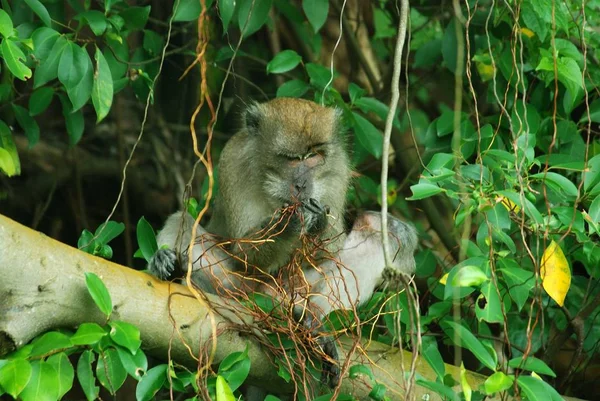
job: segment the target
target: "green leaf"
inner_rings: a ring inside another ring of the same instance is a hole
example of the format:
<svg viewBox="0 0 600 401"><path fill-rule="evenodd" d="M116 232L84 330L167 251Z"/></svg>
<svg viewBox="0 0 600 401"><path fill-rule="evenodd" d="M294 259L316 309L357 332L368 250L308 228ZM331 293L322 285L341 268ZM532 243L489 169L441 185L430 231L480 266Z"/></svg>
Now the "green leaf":
<svg viewBox="0 0 600 401"><path fill-rule="evenodd" d="M85 272L86 281L86 285L89 292L92 298L98 307L105 315L110 316L112 309L112 303L110 295L106 287L100 278L95 274L91 272Z"/></svg>
<svg viewBox="0 0 600 401"><path fill-rule="evenodd" d="M58 71L58 80L68 89L73 87L81 81L88 67L88 65L85 59L84 54L76 50L81 48L69 40L63 51L59 62Z"/></svg>
<svg viewBox="0 0 600 401"><path fill-rule="evenodd" d="M427 183L419 183L411 186L411 190L413 194L411 197L407 198L407 200L418 200L430 197L443 192L443 189L435 185Z"/></svg>
<svg viewBox="0 0 600 401"><path fill-rule="evenodd" d="M117 352L123 366L127 372L133 377L139 381L148 369L148 363L147 358L144 352L139 348L136 353L132 354L127 350L121 347L117 347Z"/></svg>
<svg viewBox="0 0 600 401"><path fill-rule="evenodd" d="M195 20L199 17L201 10L201 5L199 1L195 0L180 0L176 10L174 12L173 21L178 22L186 22ZM177 1L173 3L177 6Z"/></svg>
<svg viewBox="0 0 600 401"><path fill-rule="evenodd" d="M585 175L584 180L584 190L587 192L596 185L596 183L600 182L600 154L597 155L588 160L588 170Z"/></svg>
<svg viewBox="0 0 600 401"><path fill-rule="evenodd" d="M431 367L439 380L442 380L445 375L445 365L441 355L438 348L437 341L434 337L428 336L423 336L422 339L423 346L422 347L422 354L427 362Z"/></svg>
<svg viewBox="0 0 600 401"><path fill-rule="evenodd" d="M32 76L32 71L25 65L26 57L23 52L15 42L8 38L7 38L2 41L0 48L5 62L10 72L17 78L24 81Z"/></svg>
<svg viewBox="0 0 600 401"><path fill-rule="evenodd" d="M352 365L350 368L348 373L350 378L353 379L359 378L361 376L365 376L371 379L371 380L375 380L374 376L371 369L368 366L360 364L358 365Z"/></svg>
<svg viewBox="0 0 600 401"><path fill-rule="evenodd" d="M124 231L125 227L124 223L120 223L113 221L109 221L102 224L97 228L95 232L96 238L96 242L100 244L106 244L118 236Z"/></svg>
<svg viewBox="0 0 600 401"><path fill-rule="evenodd" d="M386 400L385 393L387 389L382 383L376 383L373 387L369 394L369 398L376 401L382 401Z"/></svg>
<svg viewBox="0 0 600 401"><path fill-rule="evenodd" d="M8 151L3 148L0 148L0 168L7 176L11 177L15 175L20 174L20 172L17 172L17 166L15 166L13 159L11 155Z"/></svg>
<svg viewBox="0 0 600 401"><path fill-rule="evenodd" d="M351 112L354 118L354 128L356 137L362 146L372 155L379 160L382 154L383 140L383 136L379 130L369 121L361 115L355 112Z"/></svg>
<svg viewBox="0 0 600 401"><path fill-rule="evenodd" d="M512 368L518 368L523 370L532 371L541 374L547 375L552 377L556 377L556 375L550 367L543 361L534 357L529 356L525 359L522 357L513 358L508 362L508 366Z"/></svg>
<svg viewBox="0 0 600 401"><path fill-rule="evenodd" d="M223 27L223 31L225 34L228 30L229 24L233 16L236 6L236 0L218 0L218 9L220 17L222 22Z"/></svg>
<svg viewBox="0 0 600 401"><path fill-rule="evenodd" d="M267 20L270 9L271 8L272 0L239 0L238 19L238 25L240 28L243 37L246 38L256 32L264 25Z"/></svg>
<svg viewBox="0 0 600 401"><path fill-rule="evenodd" d="M91 96L93 105L97 115L97 123L104 119L108 113L111 107L113 99L113 80L110 69L107 62L99 48L96 46L95 58L96 66L96 70L93 76L93 83Z"/></svg>
<svg viewBox="0 0 600 401"><path fill-rule="evenodd" d="M14 28L12 20L8 13L7 13L3 10L0 7L0 34L2 37L7 38L13 36L13 30Z"/></svg>
<svg viewBox="0 0 600 401"><path fill-rule="evenodd" d="M324 24L327 19L329 8L329 0L302 0L302 7L306 15L308 20L312 27L316 34Z"/></svg>
<svg viewBox="0 0 600 401"><path fill-rule="evenodd" d="M287 72L293 69L301 63L302 57L292 50L285 50L278 53L267 65L266 69L268 73L273 73L275 74Z"/></svg>
<svg viewBox="0 0 600 401"><path fill-rule="evenodd" d="M110 335L114 342L126 348L133 354L135 354L139 348L141 344L140 336L140 332L138 328L131 324L121 321L114 321L109 323L110 327L111 325Z"/></svg>
<svg viewBox="0 0 600 401"><path fill-rule="evenodd" d="M514 382L514 377L508 376L502 372L498 371L488 377L484 383L484 386L486 394L490 395L494 393L501 392L507 390L512 387Z"/></svg>
<svg viewBox="0 0 600 401"><path fill-rule="evenodd" d="M29 361L22 359L14 359L6 361L4 365L0 366L0 385L3 390L14 398L16 399L17 397L23 390L29 381L32 373L32 369Z"/></svg>
<svg viewBox="0 0 600 401"><path fill-rule="evenodd" d="M71 342L75 345L91 345L95 344L108 334L104 328L95 323L82 323L79 327L75 333L71 338Z"/></svg>
<svg viewBox="0 0 600 401"><path fill-rule="evenodd" d="M28 107L29 105L29 113L32 117L42 113L47 109L51 102L54 94L54 89L50 87L42 87L35 90L32 94L29 100Z"/></svg>
<svg viewBox="0 0 600 401"><path fill-rule="evenodd" d="M545 386L543 381L537 378L529 376L521 375L517 378L517 382L520 388L526 397L528 401L548 401L552 400L551 395L547 393Z"/></svg>
<svg viewBox="0 0 600 401"><path fill-rule="evenodd" d="M110 348L99 354L98 361L96 368L96 376L101 384L102 384L113 396L119 388L121 388L127 377L127 373L121 362L116 350L114 348Z"/></svg>
<svg viewBox="0 0 600 401"><path fill-rule="evenodd" d="M138 244L143 255L145 259L148 263L158 248L155 233L152 227L144 217L141 217L139 221L138 221L136 233Z"/></svg>
<svg viewBox="0 0 600 401"><path fill-rule="evenodd" d="M108 21L105 15L101 12L97 10L89 10L80 14L76 17L88 24L93 33L97 36L101 36L106 30L108 26Z"/></svg>
<svg viewBox="0 0 600 401"><path fill-rule="evenodd" d="M31 364L31 378L21 393L19 398L23 401L56 401L58 398L59 386L57 386L59 379L58 374L54 368L50 363L42 361L36 361Z"/></svg>
<svg viewBox="0 0 600 401"><path fill-rule="evenodd" d="M251 363L248 353L248 348L247 345L243 352L236 352L232 353L225 358L223 360L219 366L218 373L221 376L227 381L232 391L237 390L245 381L250 371Z"/></svg>
<svg viewBox="0 0 600 401"><path fill-rule="evenodd" d="M331 73L330 69L318 64L311 63L307 63L305 66L307 72L309 76L311 85L321 90L325 88L332 79ZM336 73L333 77L335 78Z"/></svg>
<svg viewBox="0 0 600 401"><path fill-rule="evenodd" d="M90 350L86 350L81 355L78 361L77 368L77 377L81 387L88 401L93 401L97 399L99 394L99 388L96 384L96 380L92 368L92 363L95 359L94 353Z"/></svg>
<svg viewBox="0 0 600 401"><path fill-rule="evenodd" d="M28 111L24 108L13 103L10 103L18 123L24 131L28 139L30 147L34 145L39 141L40 135L40 130L38 125L36 121L30 115Z"/></svg>
<svg viewBox="0 0 600 401"><path fill-rule="evenodd" d="M525 214L533 220L537 224L543 224L543 217L534 205L525 197L521 200L521 196L515 192L506 190L507 191L498 191L498 194L504 196L509 199L512 203L520 208L525 207ZM517 214L521 213L520 210Z"/></svg>
<svg viewBox="0 0 600 401"><path fill-rule="evenodd" d="M222 376L218 375L216 381L216 397L217 401L235 401L236 399L233 394L233 392L227 382Z"/></svg>
<svg viewBox="0 0 600 401"><path fill-rule="evenodd" d="M491 370L495 371L496 367L496 363L488 351L478 339L472 334L470 330L466 328L461 324L450 321L446 321L442 323L442 327L447 336L454 342L457 335L458 341L457 345L463 347L471 351L480 362Z"/></svg>
<svg viewBox="0 0 600 401"><path fill-rule="evenodd" d="M58 36L55 40L52 36L48 37L47 36L39 40L43 40L44 45L47 44L53 43L52 47L48 54L36 70L34 80L34 88L37 88L45 84L58 76L58 70L60 59L62 58L62 54L69 42L62 36ZM44 34L48 34L48 32L44 30ZM46 50L40 50L43 54Z"/></svg>
<svg viewBox="0 0 600 401"><path fill-rule="evenodd" d="M577 197L578 193L577 187L572 181L565 177L557 173L548 172L544 173L533 174L529 176L534 179L538 179L543 182L549 187L559 194L565 196L573 197L573 198Z"/></svg>
<svg viewBox="0 0 600 401"><path fill-rule="evenodd" d="M17 150L10 128L0 119L0 167L9 177L20 174L21 170L20 161Z"/></svg>
<svg viewBox="0 0 600 401"><path fill-rule="evenodd" d="M69 337L62 333L54 331L46 333L37 339L33 343L33 347L31 351L30 356L40 356L45 355L53 351L65 349L72 347L73 345Z"/></svg>
<svg viewBox="0 0 600 401"><path fill-rule="evenodd" d="M417 384L433 391L442 396L442 399L447 399L453 401L459 401L462 399L458 395L452 388L441 383L421 379L417 379L416 382Z"/></svg>
<svg viewBox="0 0 600 401"><path fill-rule="evenodd" d="M67 131L69 138L69 143L72 147L79 142L83 133L84 129L84 120L82 111L80 110L73 112L71 103L69 99L63 95L59 93L59 98L61 102L62 106L62 113L65 120Z"/></svg>
<svg viewBox="0 0 600 401"><path fill-rule="evenodd" d="M501 301L498 295L498 292L494 284L488 281L481 286L481 293L475 304L475 311L478 319L491 323L500 323L504 322L504 316L501 307Z"/></svg>
<svg viewBox="0 0 600 401"><path fill-rule="evenodd" d="M34 31L31 37L33 44L33 53L36 59L41 60L45 60L51 52L53 47L60 35L57 31L46 27L40 27Z"/></svg>
<svg viewBox="0 0 600 401"><path fill-rule="evenodd" d="M293 97L298 98L304 95L309 89L309 85L304 81L295 79L286 82L279 87L276 96L279 97Z"/></svg>
<svg viewBox="0 0 600 401"><path fill-rule="evenodd" d="M150 6L140 7L134 6L136 7L129 7L124 10L119 14L123 19L125 23L126 28L131 31L139 30L143 29L147 22L150 12L151 8Z"/></svg>
<svg viewBox="0 0 600 401"><path fill-rule="evenodd" d="M416 50L415 55L415 60L413 66L415 68L428 68L433 66L439 63L442 55L441 51L442 47L442 39L435 39L423 44Z"/></svg>
<svg viewBox="0 0 600 401"><path fill-rule="evenodd" d="M149 369L138 383L136 389L136 401L150 401L154 396L162 387L166 380L167 364L162 364Z"/></svg>
<svg viewBox="0 0 600 401"><path fill-rule="evenodd" d="M48 363L53 366L58 376L58 399L62 398L73 386L74 374L74 370L72 365L68 358L66 353L63 352L50 356L47 360Z"/></svg>
<svg viewBox="0 0 600 401"><path fill-rule="evenodd" d="M51 27L51 19L47 9L39 0L24 0L25 2L42 21L47 27Z"/></svg>
<svg viewBox="0 0 600 401"><path fill-rule="evenodd" d="M488 277L479 267L471 265L465 265L460 268L456 273L452 279L452 285L458 287L477 287L489 279Z"/></svg>
<svg viewBox="0 0 600 401"><path fill-rule="evenodd" d="M153 31L149 30L144 30L143 48L152 56L157 56L161 55L163 48L164 44L164 40L162 36Z"/></svg>

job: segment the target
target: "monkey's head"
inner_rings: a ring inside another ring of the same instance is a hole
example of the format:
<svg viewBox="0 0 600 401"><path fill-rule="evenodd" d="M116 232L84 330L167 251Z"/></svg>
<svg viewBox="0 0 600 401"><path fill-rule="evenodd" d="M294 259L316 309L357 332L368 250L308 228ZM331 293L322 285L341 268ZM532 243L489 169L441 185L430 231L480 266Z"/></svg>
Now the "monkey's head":
<svg viewBox="0 0 600 401"><path fill-rule="evenodd" d="M313 198L336 208L338 202L331 202L336 197L344 199L350 173L349 163L340 126L340 110L324 107L306 100L287 98L278 98L266 103L250 105L245 114L245 126L252 152L255 171L263 172L262 183L264 192L277 208L284 203L295 203Z"/></svg>

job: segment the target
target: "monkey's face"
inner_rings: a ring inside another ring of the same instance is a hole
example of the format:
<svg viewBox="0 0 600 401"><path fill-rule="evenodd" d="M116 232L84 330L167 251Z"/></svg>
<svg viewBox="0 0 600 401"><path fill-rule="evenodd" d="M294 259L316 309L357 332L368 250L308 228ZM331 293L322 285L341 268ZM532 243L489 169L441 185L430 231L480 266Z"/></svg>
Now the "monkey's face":
<svg viewBox="0 0 600 401"><path fill-rule="evenodd" d="M345 151L338 130L338 112L334 109L322 107L312 102L296 99L279 98L267 103L251 105L246 115L246 127L254 146L257 170L263 173L263 190L276 208L285 203L294 203L306 201L311 198L321 201L336 185L327 185L337 178L345 181L348 169Z"/></svg>

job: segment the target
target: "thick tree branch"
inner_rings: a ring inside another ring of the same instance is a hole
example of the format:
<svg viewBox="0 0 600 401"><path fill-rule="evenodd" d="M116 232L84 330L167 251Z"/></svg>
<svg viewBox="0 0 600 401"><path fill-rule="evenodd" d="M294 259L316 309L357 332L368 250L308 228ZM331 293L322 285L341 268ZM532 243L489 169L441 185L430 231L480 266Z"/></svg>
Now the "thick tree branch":
<svg viewBox="0 0 600 401"><path fill-rule="evenodd" d="M86 289L84 272L93 272L102 278L111 295L114 304L112 318L129 322L140 327L144 350L166 361L169 349L171 358L181 363L196 367L193 355L199 355L211 341L211 326L207 307L199 303L184 286L157 280L151 276L90 255L56 241L0 215L0 322L0 357L24 345L43 332L57 328L74 328L84 322L105 323L105 318L94 304ZM248 345L252 365L250 380L256 383L269 383L269 388L283 389L287 385L277 376L269 357L252 338L242 336L232 328L243 319L249 323L250 318L241 311L235 314L225 314L224 301L210 296L210 303L217 308L216 322L219 333L215 364L232 352L241 351ZM407 370L411 354L406 352L394 352L386 345L365 341L352 357L352 363L370 364L377 381L386 385L391 399L403 399L399 369L402 362ZM342 393L351 393L358 398L367 398L371 386L361 379L352 380L345 378L341 388ZM424 360L418 362L419 373L427 379L434 380L435 375ZM474 389L478 387L486 377L472 372L467 378ZM439 396L419 386L416 391L418 400L428 394L431 400L440 400ZM459 369L446 364L446 371L459 381Z"/></svg>

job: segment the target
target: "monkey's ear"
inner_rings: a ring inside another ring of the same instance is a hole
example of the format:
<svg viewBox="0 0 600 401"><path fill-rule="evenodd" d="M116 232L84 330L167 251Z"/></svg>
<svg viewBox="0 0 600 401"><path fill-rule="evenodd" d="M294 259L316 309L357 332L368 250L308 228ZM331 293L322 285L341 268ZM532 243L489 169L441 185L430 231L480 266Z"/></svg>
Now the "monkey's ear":
<svg viewBox="0 0 600 401"><path fill-rule="evenodd" d="M247 131L250 135L258 135L260 131L260 123L263 118L263 113L259 103L255 103L250 104L247 109L244 116L244 121L245 127Z"/></svg>

